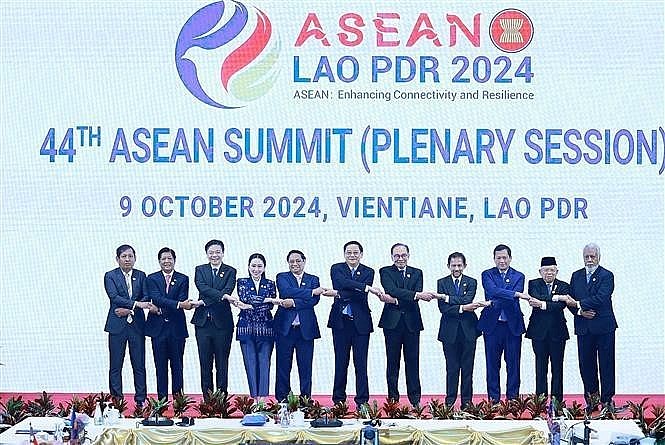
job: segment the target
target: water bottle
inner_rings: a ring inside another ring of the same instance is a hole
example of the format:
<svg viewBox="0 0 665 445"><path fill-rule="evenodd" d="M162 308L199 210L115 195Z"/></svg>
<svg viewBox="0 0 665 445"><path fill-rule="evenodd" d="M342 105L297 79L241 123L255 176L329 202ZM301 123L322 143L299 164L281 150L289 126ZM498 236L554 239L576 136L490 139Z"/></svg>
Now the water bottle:
<svg viewBox="0 0 665 445"><path fill-rule="evenodd" d="M280 426L285 428L289 426L289 415L287 406L285 403L281 403L279 411L278 413L280 420Z"/></svg>
<svg viewBox="0 0 665 445"><path fill-rule="evenodd" d="M98 402L95 409L94 416L94 425L103 425L104 421L101 408L101 402Z"/></svg>

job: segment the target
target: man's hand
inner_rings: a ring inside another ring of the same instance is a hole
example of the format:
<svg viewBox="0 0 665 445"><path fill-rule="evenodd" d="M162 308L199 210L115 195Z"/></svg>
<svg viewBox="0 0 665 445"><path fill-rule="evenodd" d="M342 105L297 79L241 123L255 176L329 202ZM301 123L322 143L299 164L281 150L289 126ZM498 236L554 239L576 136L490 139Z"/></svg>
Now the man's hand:
<svg viewBox="0 0 665 445"><path fill-rule="evenodd" d="M483 306L482 303L483 302L473 302L461 306L463 311L472 312L477 309Z"/></svg>
<svg viewBox="0 0 665 445"><path fill-rule="evenodd" d="M318 287L312 290L312 295L317 296L319 296L324 293L327 289L322 287Z"/></svg>
<svg viewBox="0 0 665 445"><path fill-rule="evenodd" d="M368 291L374 295L379 296L383 295L383 290L379 288L371 286L368 286Z"/></svg>
<svg viewBox="0 0 665 445"><path fill-rule="evenodd" d="M191 302L193 308L197 308L204 305L204 304L203 300L196 300Z"/></svg>
<svg viewBox="0 0 665 445"><path fill-rule="evenodd" d="M178 304L178 308L187 310L191 310L192 308L192 304L191 300L186 300L184 301L180 301Z"/></svg>
<svg viewBox="0 0 665 445"><path fill-rule="evenodd" d="M332 289L325 289L322 293L321 295L329 297L337 297L339 294L340 293L336 290Z"/></svg>
<svg viewBox="0 0 665 445"><path fill-rule="evenodd" d="M430 301L434 298L436 298L436 294L429 292L423 291L425 292L416 292L415 297L416 300Z"/></svg>
<svg viewBox="0 0 665 445"><path fill-rule="evenodd" d="M226 300L230 303L232 304L238 301L239 301L239 297L237 295L233 295L225 294L222 296L222 300Z"/></svg>
<svg viewBox="0 0 665 445"><path fill-rule="evenodd" d="M159 308L155 305L151 303L149 303L149 305L148 309L150 313L157 314L159 313Z"/></svg>
<svg viewBox="0 0 665 445"><path fill-rule="evenodd" d="M517 298L528 300L532 298L528 293L520 292L516 292L515 294Z"/></svg>
<svg viewBox="0 0 665 445"><path fill-rule="evenodd" d="M294 299L290 298L285 298L287 299L282 299L279 304L280 304L281 307L287 308L291 308L295 306L295 304Z"/></svg>
<svg viewBox="0 0 665 445"><path fill-rule="evenodd" d="M135 306L142 309L149 309L149 306L152 304L148 301L137 301L136 303L135 301Z"/></svg>
<svg viewBox="0 0 665 445"><path fill-rule="evenodd" d="M397 298L393 297L386 293L383 294L379 296L379 298L381 301L387 304L397 304L398 301Z"/></svg>
<svg viewBox="0 0 665 445"><path fill-rule="evenodd" d="M581 316L587 319L592 319L595 317L596 313L595 311L591 310L582 310L580 313Z"/></svg>
<svg viewBox="0 0 665 445"><path fill-rule="evenodd" d="M540 300L532 297L531 296L528 300L528 302L531 307L538 308L542 308L542 303L544 302Z"/></svg>
<svg viewBox="0 0 665 445"><path fill-rule="evenodd" d="M116 308L114 312L116 316L121 317L127 317L131 312L131 310L126 308Z"/></svg>

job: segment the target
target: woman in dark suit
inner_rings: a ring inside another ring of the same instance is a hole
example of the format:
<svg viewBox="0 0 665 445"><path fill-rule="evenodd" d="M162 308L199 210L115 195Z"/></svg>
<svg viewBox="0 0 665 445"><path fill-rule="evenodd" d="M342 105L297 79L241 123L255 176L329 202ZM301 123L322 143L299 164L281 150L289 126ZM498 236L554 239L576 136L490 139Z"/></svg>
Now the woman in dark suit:
<svg viewBox="0 0 665 445"><path fill-rule="evenodd" d="M249 256L248 267L250 277L237 279L237 291L240 302L238 306L241 308L236 331L236 337L240 344L249 387L250 396L261 401L268 396L269 387L270 365L275 338L272 313L273 304L276 300L276 289L274 281L265 278L266 259L261 253L255 253Z"/></svg>

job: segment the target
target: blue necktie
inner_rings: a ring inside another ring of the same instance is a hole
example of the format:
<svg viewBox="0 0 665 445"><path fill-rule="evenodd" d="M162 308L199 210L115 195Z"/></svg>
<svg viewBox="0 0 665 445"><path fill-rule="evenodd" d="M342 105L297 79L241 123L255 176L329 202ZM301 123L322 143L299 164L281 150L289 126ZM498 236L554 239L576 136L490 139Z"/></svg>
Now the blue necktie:
<svg viewBox="0 0 665 445"><path fill-rule="evenodd" d="M499 321L507 321L507 317L503 309L500 311ZM500 275L501 275L502 285L503 288L506 288L506 283L505 278L506 274L505 272L501 272Z"/></svg>
<svg viewBox="0 0 665 445"><path fill-rule="evenodd" d="M460 291L460 279L458 278L454 280L456 281L455 282L456 294L459 295Z"/></svg>
<svg viewBox="0 0 665 445"><path fill-rule="evenodd" d="M591 280L592 273L591 271L587 271L586 277L587 285Z"/></svg>

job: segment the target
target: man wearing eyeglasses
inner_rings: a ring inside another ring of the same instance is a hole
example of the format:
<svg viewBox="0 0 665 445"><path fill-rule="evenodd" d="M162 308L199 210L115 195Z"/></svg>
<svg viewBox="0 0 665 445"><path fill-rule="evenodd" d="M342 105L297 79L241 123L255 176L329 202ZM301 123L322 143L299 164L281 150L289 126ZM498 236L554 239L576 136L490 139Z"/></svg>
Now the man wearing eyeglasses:
<svg viewBox="0 0 665 445"><path fill-rule="evenodd" d="M386 294L379 297L385 304L378 326L384 330L387 363L386 374L389 400L398 401L400 397L398 387L400 360L403 348L408 399L413 406L418 406L420 402L421 392L419 373L419 337L423 327L419 304L420 300L429 301L437 295L433 292L423 292L423 275L421 270L407 265L409 257L409 249L407 245L402 243L392 245L391 252L393 264L380 269L380 280Z"/></svg>
<svg viewBox="0 0 665 445"><path fill-rule="evenodd" d="M320 337L320 330L314 308L319 302L320 296L327 291L330 295L332 291L320 287L319 277L304 272L306 259L304 253L298 250L291 250L286 257L290 272L277 273L276 284L279 294L279 305L274 318L274 325L277 332L276 345L276 375L275 396L278 401L284 401L291 390L290 379L294 351L295 352L300 384L300 395L310 397L312 384L312 369L314 345L314 340Z"/></svg>

